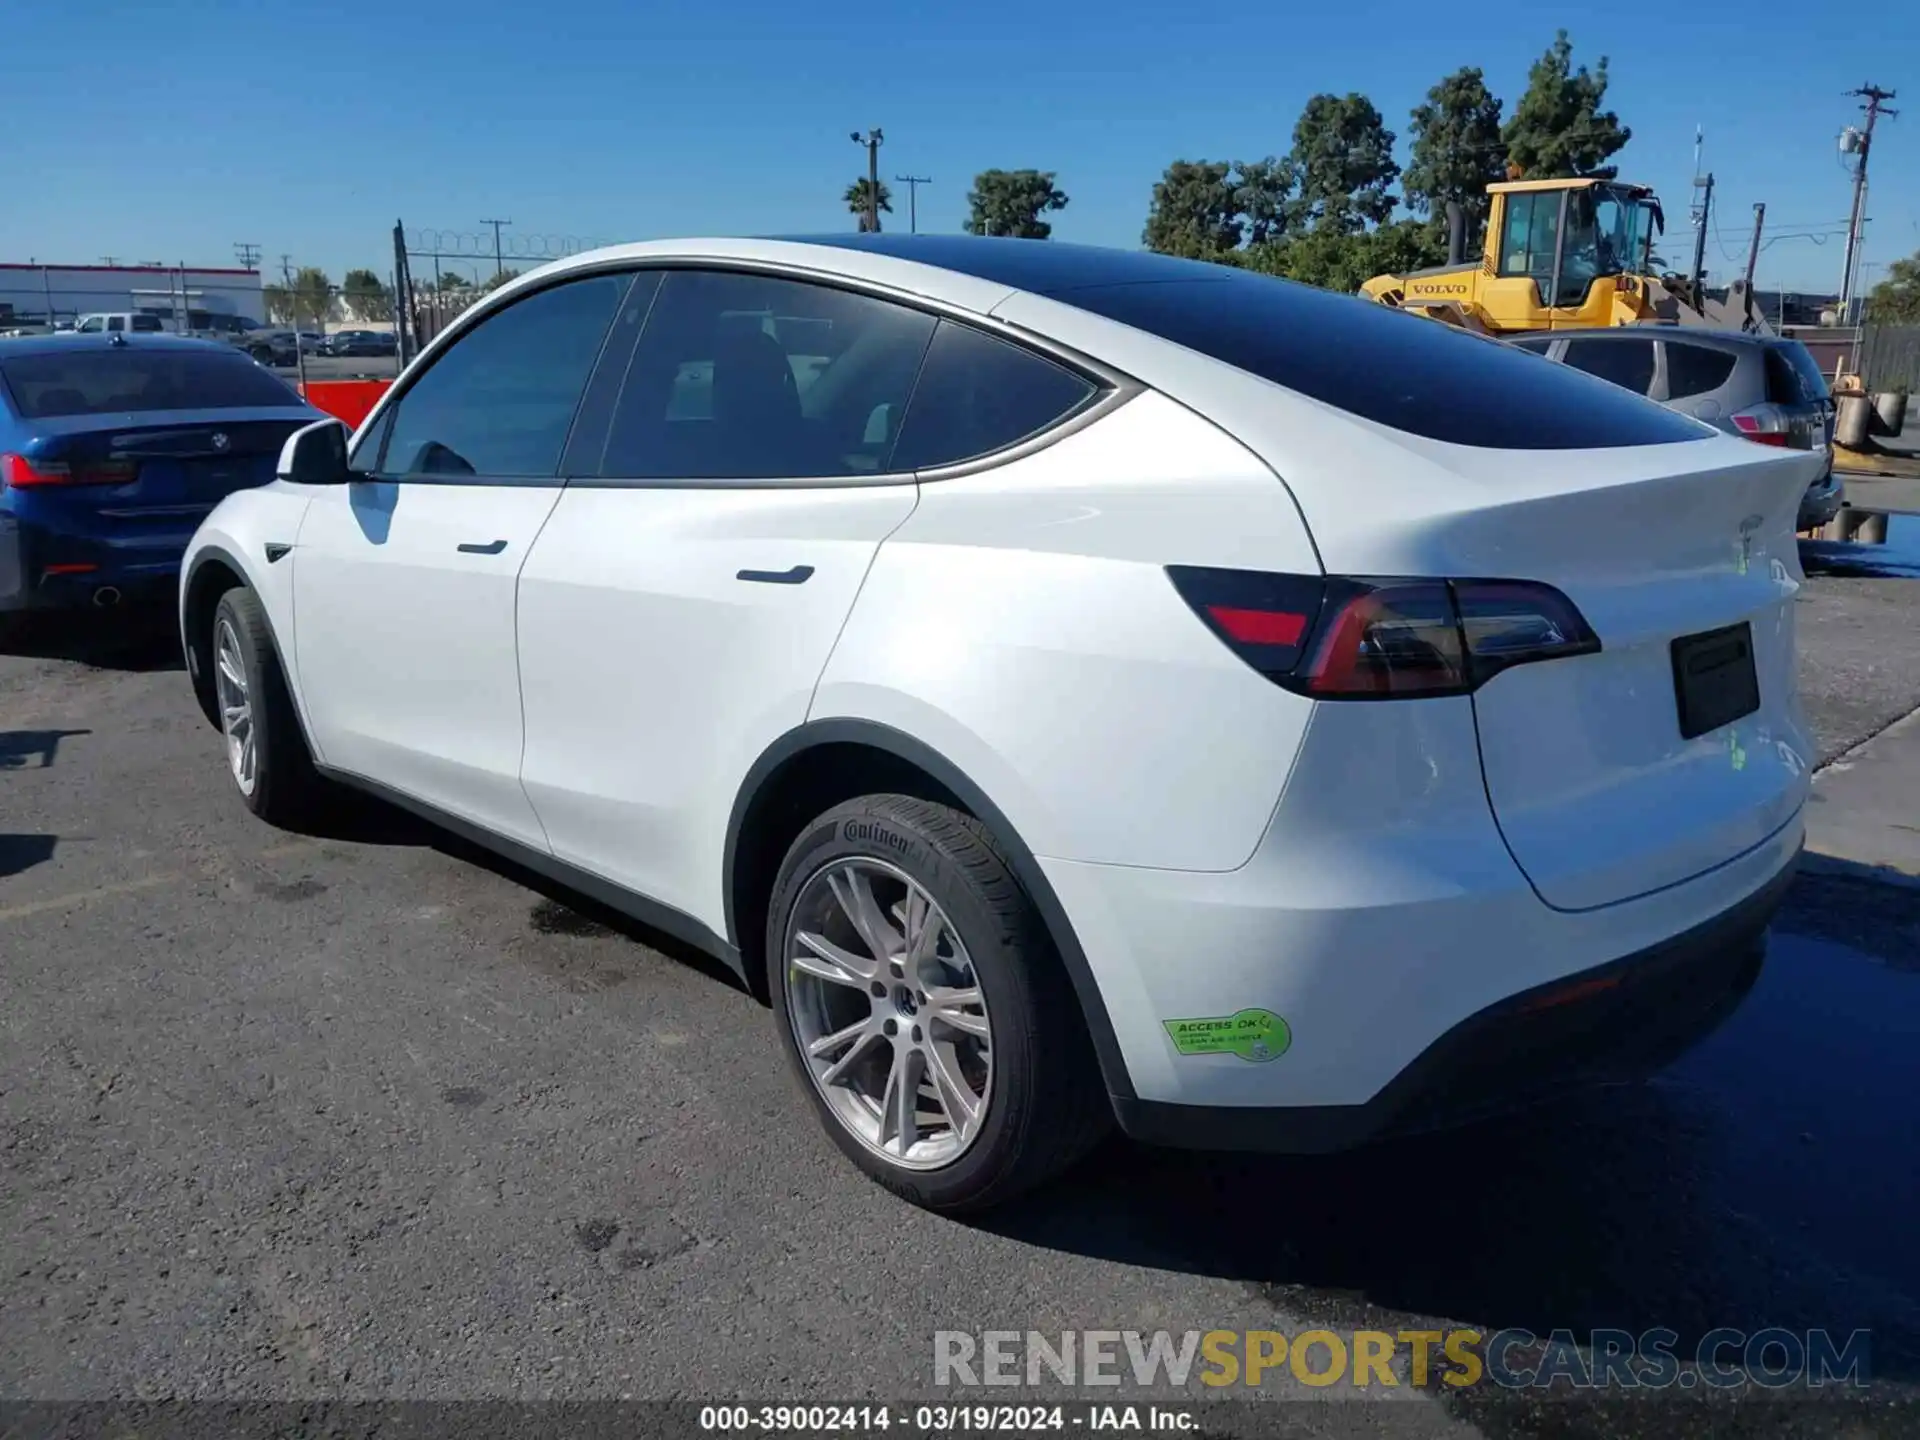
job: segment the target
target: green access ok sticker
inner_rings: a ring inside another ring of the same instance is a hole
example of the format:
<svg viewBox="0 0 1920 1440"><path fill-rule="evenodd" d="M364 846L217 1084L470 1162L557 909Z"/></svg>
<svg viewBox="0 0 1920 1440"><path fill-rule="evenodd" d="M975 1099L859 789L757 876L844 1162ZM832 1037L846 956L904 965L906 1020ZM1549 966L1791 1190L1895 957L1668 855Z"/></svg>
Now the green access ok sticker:
<svg viewBox="0 0 1920 1440"><path fill-rule="evenodd" d="M1180 1055L1233 1054L1244 1060L1262 1062L1278 1059L1291 1045L1290 1027L1282 1017L1266 1009L1244 1009L1230 1016L1169 1020L1162 1022Z"/></svg>

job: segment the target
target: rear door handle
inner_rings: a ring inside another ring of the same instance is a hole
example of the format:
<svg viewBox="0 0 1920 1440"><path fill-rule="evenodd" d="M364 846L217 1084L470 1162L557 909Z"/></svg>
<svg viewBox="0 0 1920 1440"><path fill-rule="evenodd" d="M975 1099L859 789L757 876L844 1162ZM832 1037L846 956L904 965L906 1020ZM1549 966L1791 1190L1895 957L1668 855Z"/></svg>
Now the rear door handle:
<svg viewBox="0 0 1920 1440"><path fill-rule="evenodd" d="M814 573L812 566L796 565L785 571L774 571L751 569L742 569L737 574L737 579L750 582L786 585L795 585L803 583Z"/></svg>
<svg viewBox="0 0 1920 1440"><path fill-rule="evenodd" d="M461 553L487 555L496 555L503 552L506 548L508 543L505 539L498 539L488 543L480 543L472 542L459 544L457 548Z"/></svg>

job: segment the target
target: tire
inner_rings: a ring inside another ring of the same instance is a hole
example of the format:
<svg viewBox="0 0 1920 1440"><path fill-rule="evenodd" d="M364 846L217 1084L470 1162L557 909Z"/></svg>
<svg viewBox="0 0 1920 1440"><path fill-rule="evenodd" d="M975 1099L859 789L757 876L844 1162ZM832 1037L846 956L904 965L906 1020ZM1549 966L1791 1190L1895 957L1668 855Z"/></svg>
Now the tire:
<svg viewBox="0 0 1920 1440"><path fill-rule="evenodd" d="M320 815L334 788L315 770L259 598L250 588L243 586L226 591L215 608L209 651L229 773L247 808L266 822L282 828L296 828ZM236 714L231 701L244 700L252 747L250 767L236 751ZM237 659L245 691L236 698L228 665Z"/></svg>
<svg viewBox="0 0 1920 1440"><path fill-rule="evenodd" d="M1113 1121L1076 998L1040 919L986 828L972 817L942 805L898 795L873 795L832 808L806 827L781 864L770 903L767 942L769 988L787 1055L828 1132L846 1155L872 1178L915 1205L945 1213L981 1211L1003 1203L1066 1171L1101 1139ZM899 955L911 934L934 931L934 956L923 962L877 963L875 948ZM879 946L867 945L851 916L858 910L886 925ZM915 1094L907 1128L883 1101L904 1092ZM848 1069L831 1083L815 1076L844 1062ZM896 1087L902 1073L927 1086ZM824 940L846 964L815 948ZM855 875L874 905L860 903Z"/></svg>

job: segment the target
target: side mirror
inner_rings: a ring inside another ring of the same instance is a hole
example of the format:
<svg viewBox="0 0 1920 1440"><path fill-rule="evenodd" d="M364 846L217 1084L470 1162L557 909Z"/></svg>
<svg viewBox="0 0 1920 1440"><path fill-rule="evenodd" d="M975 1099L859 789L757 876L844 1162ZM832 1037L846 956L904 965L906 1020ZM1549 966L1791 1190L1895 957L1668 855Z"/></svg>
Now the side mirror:
<svg viewBox="0 0 1920 1440"><path fill-rule="evenodd" d="M285 441L276 468L276 479L298 484L317 485L345 484L351 479L347 466L347 444L350 433L343 421L330 418L309 425L295 432Z"/></svg>

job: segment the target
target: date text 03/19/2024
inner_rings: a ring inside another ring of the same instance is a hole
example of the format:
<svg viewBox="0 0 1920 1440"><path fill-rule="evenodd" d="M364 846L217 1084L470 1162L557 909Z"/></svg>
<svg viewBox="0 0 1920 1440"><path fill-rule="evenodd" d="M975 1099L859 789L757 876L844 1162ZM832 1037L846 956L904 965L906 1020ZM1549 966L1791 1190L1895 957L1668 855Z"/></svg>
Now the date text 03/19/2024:
<svg viewBox="0 0 1920 1440"><path fill-rule="evenodd" d="M1009 1433L1083 1431L1135 1431L1186 1432L1198 1427L1192 1408L1152 1404L1009 1405L935 1403L911 1406L861 1405L702 1406L699 1419L700 1430L719 1433L885 1433L897 1428L911 1433Z"/></svg>

